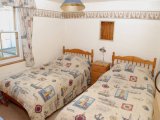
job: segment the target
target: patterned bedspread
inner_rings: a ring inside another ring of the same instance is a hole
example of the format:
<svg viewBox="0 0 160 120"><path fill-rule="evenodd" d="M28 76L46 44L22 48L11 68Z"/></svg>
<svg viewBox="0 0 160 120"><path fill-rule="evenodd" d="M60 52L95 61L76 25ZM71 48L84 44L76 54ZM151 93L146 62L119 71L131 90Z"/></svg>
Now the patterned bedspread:
<svg viewBox="0 0 160 120"><path fill-rule="evenodd" d="M28 113L31 120L43 120L52 113L66 104L82 92L87 89L87 83L90 78L90 65L87 60L81 57L70 55L63 55L65 56L59 58L55 61L53 63L47 64L37 68L33 68L29 70L26 70L20 73L10 76L4 80L0 80L0 91L2 91L10 96L16 100L25 108Z"/></svg>
<svg viewBox="0 0 160 120"><path fill-rule="evenodd" d="M152 81L149 73L146 69L127 64L116 64L111 70L100 77L98 81L85 92L78 97L69 104L59 111L54 115L55 119L56 120L152 120L153 108L152 104L153 104L155 90L153 81Z"/></svg>

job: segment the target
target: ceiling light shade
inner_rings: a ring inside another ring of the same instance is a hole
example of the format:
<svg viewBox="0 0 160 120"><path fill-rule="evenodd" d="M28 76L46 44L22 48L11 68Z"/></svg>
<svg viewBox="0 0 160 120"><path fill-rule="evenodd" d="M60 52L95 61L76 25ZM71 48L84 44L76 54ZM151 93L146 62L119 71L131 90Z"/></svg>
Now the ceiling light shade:
<svg viewBox="0 0 160 120"><path fill-rule="evenodd" d="M63 4L61 5L61 9L65 12L77 12L82 11L85 7L83 3L82 4L81 0L65 0Z"/></svg>

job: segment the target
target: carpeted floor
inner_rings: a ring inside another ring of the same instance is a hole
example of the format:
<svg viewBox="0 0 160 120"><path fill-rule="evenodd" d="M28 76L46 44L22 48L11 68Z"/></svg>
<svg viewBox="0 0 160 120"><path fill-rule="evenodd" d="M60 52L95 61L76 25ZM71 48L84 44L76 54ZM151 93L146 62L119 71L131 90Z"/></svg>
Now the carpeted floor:
<svg viewBox="0 0 160 120"><path fill-rule="evenodd" d="M30 120L29 116L28 116L27 112L21 109L12 103L9 103L9 106L7 107L3 105L0 104L0 115L3 119L4 117L4 120ZM54 120L54 116L52 115L45 120Z"/></svg>
<svg viewBox="0 0 160 120"><path fill-rule="evenodd" d="M1 115L4 119L5 120L30 120L27 113L26 112L15 105L11 103L10 102L8 107L5 106L0 104L0 117Z"/></svg>

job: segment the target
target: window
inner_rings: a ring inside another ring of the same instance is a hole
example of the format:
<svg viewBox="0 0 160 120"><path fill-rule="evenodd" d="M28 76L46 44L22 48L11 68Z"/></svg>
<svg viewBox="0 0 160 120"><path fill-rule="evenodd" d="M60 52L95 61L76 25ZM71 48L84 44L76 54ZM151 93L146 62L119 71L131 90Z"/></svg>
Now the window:
<svg viewBox="0 0 160 120"><path fill-rule="evenodd" d="M17 42L18 38L18 33L16 32L1 32L0 35L1 36L0 41L0 60L8 59L9 58L16 57L18 56L18 52L17 48L18 44L17 45L18 41Z"/></svg>
<svg viewBox="0 0 160 120"><path fill-rule="evenodd" d="M107 21L103 22L105 21L101 22L101 29L100 38L104 40L113 40L114 30L114 22L105 22Z"/></svg>
<svg viewBox="0 0 160 120"><path fill-rule="evenodd" d="M2 6L1 8L0 6L0 67L3 60L3 63L5 63L4 61L8 62L6 60L15 58L19 57L19 49L18 32L16 30L16 22L15 17L16 19L15 10L13 7L6 6ZM14 61L13 59L12 63Z"/></svg>

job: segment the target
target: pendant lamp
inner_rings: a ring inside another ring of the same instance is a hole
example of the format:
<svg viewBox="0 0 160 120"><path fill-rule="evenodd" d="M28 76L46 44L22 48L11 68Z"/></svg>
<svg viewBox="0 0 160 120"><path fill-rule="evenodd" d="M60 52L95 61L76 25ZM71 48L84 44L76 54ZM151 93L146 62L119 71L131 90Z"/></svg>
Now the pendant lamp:
<svg viewBox="0 0 160 120"><path fill-rule="evenodd" d="M82 11L85 7L81 1L82 0L65 0L63 4L61 5L61 9L65 12L78 12Z"/></svg>

